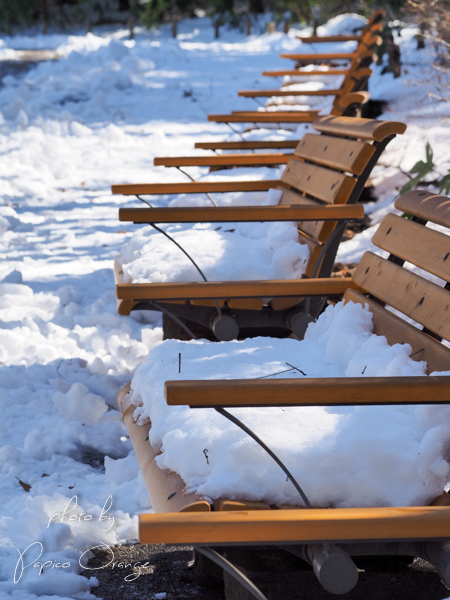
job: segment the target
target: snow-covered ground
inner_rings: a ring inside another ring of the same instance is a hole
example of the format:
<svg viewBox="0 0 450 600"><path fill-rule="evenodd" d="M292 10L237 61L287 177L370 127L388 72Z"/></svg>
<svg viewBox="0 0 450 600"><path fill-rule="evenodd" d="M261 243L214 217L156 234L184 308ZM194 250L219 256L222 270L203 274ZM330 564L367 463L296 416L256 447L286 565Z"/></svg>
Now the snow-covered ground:
<svg viewBox="0 0 450 600"><path fill-rule="evenodd" d="M64 57L58 61L42 63L20 77L5 76L0 89L0 140L2 192L0 200L0 399L0 461L3 476L0 488L0 596L29 600L46 594L56 598L93 598L88 589L96 582L79 576L91 547L137 537L137 513L149 508L149 500L116 403L116 395L161 336L160 317L151 313L127 317L117 316L112 268L114 258L138 227L117 221L118 206L138 206L138 201L110 195L110 184L119 182L186 181L186 177L174 169L153 168L153 156L194 154L194 142L227 137L231 131L224 125L206 122L207 114L253 107L252 101L237 97L237 90L269 86L260 71L287 66L278 54L301 48L295 32L255 35L247 39L241 32L222 30L220 40L213 40L214 31L207 18L180 23L178 40L171 39L168 28L157 32L137 31L135 41L128 41L126 30L100 31L93 34L2 38L0 59L10 59L14 49L53 48ZM383 118L408 122L408 132L391 143L373 177L381 200L368 207L376 223L391 206L397 188L407 180L397 167L407 170L424 155L426 139L430 142L443 175L450 166L446 151L447 125L450 103L439 100L439 90L431 87L432 72L423 62L427 52L417 53L412 28L400 37L405 73L398 81L376 69L371 84L372 97L390 101ZM370 244L371 229L341 246L339 260L355 262ZM252 178L273 177L273 170L254 170ZM434 476L444 478L442 463L436 463ZM296 133L271 131L274 139ZM202 177L202 169L190 168L193 178ZM268 137L267 129L251 136ZM247 179L249 171L236 176ZM318 50L309 46L301 51ZM191 202L206 202L200 197Z"/></svg>

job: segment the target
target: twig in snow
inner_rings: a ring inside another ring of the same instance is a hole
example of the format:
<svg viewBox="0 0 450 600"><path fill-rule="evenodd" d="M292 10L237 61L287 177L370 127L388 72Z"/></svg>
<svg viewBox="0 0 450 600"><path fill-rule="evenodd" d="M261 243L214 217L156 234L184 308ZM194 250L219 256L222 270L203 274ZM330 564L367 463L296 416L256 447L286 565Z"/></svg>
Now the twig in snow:
<svg viewBox="0 0 450 600"><path fill-rule="evenodd" d="M299 371L302 375L307 376L307 374L300 369L286 362L285 364L289 366L293 369Z"/></svg>
<svg viewBox="0 0 450 600"><path fill-rule="evenodd" d="M419 350L410 355L410 357L414 356L419 353L425 350L423 349L425 348L423 348Z"/></svg>
<svg viewBox="0 0 450 600"><path fill-rule="evenodd" d="M295 370L291 368L283 371L268 375L259 377L255 379L261 379L275 376L279 374L281 374Z"/></svg>

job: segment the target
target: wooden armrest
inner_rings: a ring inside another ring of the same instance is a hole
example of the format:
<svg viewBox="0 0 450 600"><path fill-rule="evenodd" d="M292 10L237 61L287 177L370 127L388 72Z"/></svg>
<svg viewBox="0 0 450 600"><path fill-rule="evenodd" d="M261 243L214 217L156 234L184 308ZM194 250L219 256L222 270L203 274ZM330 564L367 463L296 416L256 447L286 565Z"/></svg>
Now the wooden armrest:
<svg viewBox="0 0 450 600"><path fill-rule="evenodd" d="M119 208L119 221L131 221L135 223L163 223L234 222L291 221L307 221L345 219L359 219L364 217L364 208L362 204L350 205L300 206L283 205L277 206L242 206L220 207L180 207L158 208Z"/></svg>
<svg viewBox="0 0 450 600"><path fill-rule="evenodd" d="M266 191L279 185L279 180L263 180L259 181L235 181L213 182L164 183L119 184L111 185L112 194L135 195L156 195L173 194L214 192L218 193L242 191Z"/></svg>
<svg viewBox="0 0 450 600"><path fill-rule="evenodd" d="M139 538L142 543L151 543L209 545L267 543L286 543L333 542L357 540L373 541L378 540L426 540L445 539L450 537L450 508L438 506L427 507L349 508L237 511L148 514L140 515L139 522Z"/></svg>
<svg viewBox="0 0 450 600"><path fill-rule="evenodd" d="M322 278L318 279L280 280L228 281L223 282L163 283L142 283L120 284L116 286L117 299L129 299L137 301L150 300L187 300L249 298L295 297L310 296L323 296L343 294L349 288L361 289L349 278Z"/></svg>
<svg viewBox="0 0 450 600"><path fill-rule="evenodd" d="M264 379L165 381L165 397L168 405L188 405L193 408L218 407L297 406L373 405L410 404L437 404L450 402L450 376L409 376L411 377L321 378L289 379Z"/></svg>
<svg viewBox="0 0 450 600"><path fill-rule="evenodd" d="M307 71L303 72L295 69L293 70L262 71L262 75L265 76L275 77L288 76L298 76L307 77L311 76L334 75L332 76L340 75L344 75L344 76L348 73L348 69L336 69L330 68L327 70L315 70Z"/></svg>
<svg viewBox="0 0 450 600"><path fill-rule="evenodd" d="M331 60L352 59L358 54L355 52L351 53L323 53L301 54L281 54L279 58L284 58L296 60L304 62L308 61L312 62L316 62L318 60Z"/></svg>
<svg viewBox="0 0 450 600"><path fill-rule="evenodd" d="M290 111L283 111L282 115L278 112L272 115L270 111L256 111L252 115L246 114L242 114L216 115L217 114L208 115L208 121L229 123L233 122L240 123L256 122L285 123L293 122L298 123L302 122L311 123L317 119L317 113L312 113L300 111L296 111L293 115Z"/></svg>
<svg viewBox="0 0 450 600"><path fill-rule="evenodd" d="M320 110L303 110L300 108L297 110L268 110L264 112L257 110L235 110L230 113L233 115L240 115L249 117L253 117L266 114L272 117L283 117L287 114L295 116L299 115L304 116L314 116L318 117ZM298 106L301 107L301 105Z"/></svg>
<svg viewBox="0 0 450 600"><path fill-rule="evenodd" d="M320 36L314 35L309 37L295 36L304 43L308 43L313 44L317 43L340 42L357 41L361 41L363 35L338 35Z"/></svg>
<svg viewBox="0 0 450 600"><path fill-rule="evenodd" d="M272 97L301 96L331 96L341 95L344 91L341 89L309 90L286 90L274 89L272 90L242 90L238 92L238 96L247 97Z"/></svg>
<svg viewBox="0 0 450 600"><path fill-rule="evenodd" d="M251 166L255 165L259 166L287 164L288 160L292 157L292 153L288 154L275 153L271 154L260 154L235 154L215 156L168 157L155 157L154 162L155 166L175 167L188 166L221 166L225 167L232 166Z"/></svg>
<svg viewBox="0 0 450 600"><path fill-rule="evenodd" d="M280 141L246 141L224 142L221 141L217 142L198 142L193 146L196 148L216 150L215 149L229 150L240 149L281 149L290 148L295 149L297 146L300 140L282 140Z"/></svg>

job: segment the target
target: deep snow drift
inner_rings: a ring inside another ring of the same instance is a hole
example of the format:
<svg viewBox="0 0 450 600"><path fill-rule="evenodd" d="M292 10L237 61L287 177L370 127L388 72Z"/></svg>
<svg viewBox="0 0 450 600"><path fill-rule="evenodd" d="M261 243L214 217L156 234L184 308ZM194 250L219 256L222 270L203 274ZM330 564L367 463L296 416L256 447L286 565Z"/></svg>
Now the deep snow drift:
<svg viewBox="0 0 450 600"><path fill-rule="evenodd" d="M178 170L151 167L154 155L193 155L193 143L230 135L227 126L207 122L207 113L249 108L253 104L237 95L237 90L268 86L260 71L287 66L278 54L299 49L296 33L246 36L238 31L223 31L218 41L208 18L180 23L178 40L173 40L168 29L155 32L137 31L135 41L128 41L126 30L100 30L92 34L4 38L0 46L0 58L11 57L14 48L54 48L64 58L40 64L20 77L5 76L0 89L0 140L2 191L0 202L0 399L1 406L0 443L2 483L0 487L0 596L32 600L38 594L52 594L52 598L93 598L88 589L96 582L80 576L89 547L137 537L137 512L149 509L149 499L116 404L117 394L161 337L160 316L150 313L121 318L117 313L112 272L113 261L138 227L117 221L118 206L139 206L138 200L111 196L110 184L122 182L188 181ZM380 201L367 207L376 224L390 207L399 187L407 180L398 167L407 170L424 155L426 138L431 142L441 172L448 170L447 146L449 103L441 101L424 54L415 51L414 29L408 29L398 38L404 57L404 75L396 81L377 68L371 83L372 96L390 102L381 119L407 120L409 130L391 144L373 178ZM371 230L340 246L340 260L356 261L369 244ZM398 421L431 430L436 416L398 413ZM300 136L305 132L262 130L245 134L250 138ZM435 451L426 465L434 482L445 476ZM201 168L188 170L196 180L205 174ZM161 199L157 203L186 202L186 198ZM254 170L253 179L270 176L263 170ZM207 203L204 197L192 197L190 203ZM327 415L331 422L344 420L342 415ZM41 575L38 563L51 562ZM265 360L283 362L278 354ZM27 567L21 573L20 552Z"/></svg>
<svg viewBox="0 0 450 600"><path fill-rule="evenodd" d="M298 377L361 377L424 375L427 364L410 359L411 348L408 344L389 346L385 338L372 334L372 314L359 305L342 302L335 306L329 306L316 323L309 326L304 340L260 338L218 343L194 340L187 342L168 340L155 345L151 350L145 363L138 368L132 380L131 403L141 406L134 411L139 422L151 421L150 442L161 453L156 459L159 466L178 472L186 483L187 492L195 491L213 499L223 497L267 502L271 504L303 504L292 484L274 461L247 435L212 409L192 410L188 407L170 407L166 405L163 391L164 381L184 379L252 379L278 374L275 378ZM324 507L425 505L441 493L448 480L450 465L442 456L450 441L449 407L386 407L303 407L235 409L231 411L257 434L288 466L313 505ZM205 461L204 448L210 460ZM182 367L179 374L179 353Z"/></svg>

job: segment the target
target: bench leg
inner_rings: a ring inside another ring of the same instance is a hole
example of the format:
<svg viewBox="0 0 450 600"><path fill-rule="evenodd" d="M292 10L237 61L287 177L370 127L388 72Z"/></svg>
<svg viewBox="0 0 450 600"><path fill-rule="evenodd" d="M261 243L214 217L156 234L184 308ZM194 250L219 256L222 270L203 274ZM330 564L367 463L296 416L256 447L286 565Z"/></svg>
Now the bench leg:
<svg viewBox="0 0 450 600"><path fill-rule="evenodd" d="M243 572L242 572L234 565L214 550L208 547L201 547L199 546L195 549L200 553L221 567L227 573L233 577L237 581L257 600L268 600L266 596L249 580Z"/></svg>

